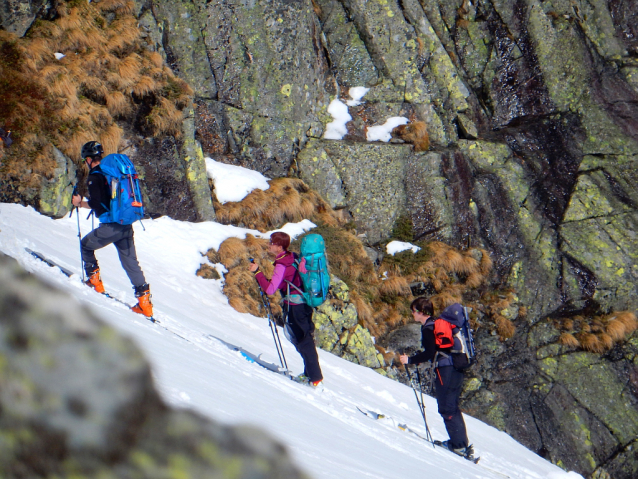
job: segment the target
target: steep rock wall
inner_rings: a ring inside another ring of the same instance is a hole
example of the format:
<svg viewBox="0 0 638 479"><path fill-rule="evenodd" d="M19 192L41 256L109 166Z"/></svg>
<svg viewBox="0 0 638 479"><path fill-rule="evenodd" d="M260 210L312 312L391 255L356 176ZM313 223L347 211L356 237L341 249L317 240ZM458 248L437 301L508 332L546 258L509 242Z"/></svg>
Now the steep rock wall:
<svg viewBox="0 0 638 479"><path fill-rule="evenodd" d="M636 261L638 124L638 51L637 28L638 6L629 0L477 0L386 0L372 1L348 0L173 2L154 0L137 4L140 20L151 42L170 66L194 88L194 136L206 156L255 169L271 177L298 175L322 193L334 207L342 208L373 247L388 236L394 221L406 212L414 222L414 238L442 240L460 247L480 246L489 250L496 264L492 286L514 287L529 314L518 322L516 336L504 344L492 336L479 334L483 362L466 392L466 407L553 461L599 477L634 477L637 462L627 430L637 433L635 388L629 379L635 376L631 342L602 356L551 348L546 317L568 315L585 310L637 310ZM196 220L199 214L188 188L171 190L171 173L180 185L187 174L184 159L189 156L179 140L161 139L143 142L137 149L147 175L156 170L159 178L149 192L156 213ZM427 122L432 147L422 154L397 141L384 144L366 142L366 128L384 123L391 115ZM349 87L370 87L361 105L348 107L352 118L343 141L322 139L331 99L347 99ZM620 429L600 411L592 411L584 395L573 391L572 374L602 402L615 401L622 390L627 422ZM586 441L570 440L587 430ZM567 420L565 410L577 411Z"/></svg>

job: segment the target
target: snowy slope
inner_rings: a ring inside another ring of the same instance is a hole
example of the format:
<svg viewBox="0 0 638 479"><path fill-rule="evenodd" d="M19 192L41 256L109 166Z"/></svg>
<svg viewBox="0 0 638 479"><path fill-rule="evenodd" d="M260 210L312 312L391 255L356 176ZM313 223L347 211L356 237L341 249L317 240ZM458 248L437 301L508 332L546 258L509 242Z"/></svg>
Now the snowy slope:
<svg viewBox="0 0 638 479"><path fill-rule="evenodd" d="M412 389L323 351L318 352L325 379L323 390L315 390L293 382L246 360L239 352L230 350L223 342L239 346L273 363L278 361L267 320L234 311L221 291L221 281L207 280L194 276L202 260L201 253L232 236L243 237L248 230L214 223L186 223L163 218L134 226L139 261L151 287L156 315L162 325L155 325L128 310L124 305L98 294L81 284L77 217L53 220L20 205L0 204L0 251L15 258L29 271L67 291L78 301L94 309L105 321L135 339L150 360L158 388L169 403L179 407L188 407L224 423L247 423L259 425L286 444L295 460L314 478L492 478L578 478L578 474L565 472L531 452L505 434L466 415L469 437L482 461L477 466L395 427L390 419L375 421L357 411L357 406L383 413L425 435L425 431ZM111 245L97 253L106 290L132 305L135 301L131 286L119 263L115 248ZM427 397L426 403L429 426L435 439L447 439L434 399ZM77 273L69 278L28 254L25 247L41 253ZM281 335L288 364L296 375L303 367L300 357ZM81 228L83 235L90 231L91 221L84 219L88 210L81 210ZM288 225L290 234L298 233L312 224L305 222L300 225Z"/></svg>

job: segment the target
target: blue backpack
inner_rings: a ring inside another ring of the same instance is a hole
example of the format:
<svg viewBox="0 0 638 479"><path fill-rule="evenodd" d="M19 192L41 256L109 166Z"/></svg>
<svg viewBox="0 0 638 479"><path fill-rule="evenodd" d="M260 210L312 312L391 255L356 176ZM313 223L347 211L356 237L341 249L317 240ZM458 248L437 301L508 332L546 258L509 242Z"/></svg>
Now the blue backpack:
<svg viewBox="0 0 638 479"><path fill-rule="evenodd" d="M118 223L124 225L128 225L143 218L144 214L140 185L137 173L133 164L127 155L121 154L110 154L101 160L99 167L101 172L105 177L108 184L111 190L111 198L110 205L103 205L109 210L98 217L101 223Z"/></svg>
<svg viewBox="0 0 638 479"><path fill-rule="evenodd" d="M304 237L301 242L300 249L300 256L299 261L305 257L306 262L305 267L307 271L306 273L299 272L304 288L302 295L305 303L312 307L316 307L322 304L326 300L330 284L330 279L324 241L321 235L317 234L311 234ZM294 264L298 267L298 263Z"/></svg>

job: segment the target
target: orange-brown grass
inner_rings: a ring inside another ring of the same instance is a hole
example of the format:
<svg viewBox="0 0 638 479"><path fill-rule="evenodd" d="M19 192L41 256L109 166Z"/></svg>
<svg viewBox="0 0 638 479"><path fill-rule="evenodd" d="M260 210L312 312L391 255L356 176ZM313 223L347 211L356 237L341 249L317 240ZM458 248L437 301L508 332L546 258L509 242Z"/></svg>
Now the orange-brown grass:
<svg viewBox="0 0 638 479"><path fill-rule="evenodd" d="M411 294L408 281L405 277L399 276L389 276L388 278L382 281L379 287L379 292L384 295L399 296L407 296Z"/></svg>
<svg viewBox="0 0 638 479"><path fill-rule="evenodd" d="M578 340L574 335L570 333L565 332L561 334L559 338L559 342L564 345L569 347L576 348L580 346L580 344Z"/></svg>
<svg viewBox="0 0 638 479"><path fill-rule="evenodd" d="M637 329L638 325L635 314L629 311L621 311L605 316L600 316L586 317L579 315L572 318L567 318L558 320L556 325L559 330L563 331L563 335L569 332L578 331L576 336L580 342L582 349L592 352L601 353L611 349L617 343L622 341L630 334ZM562 339L558 339L562 344Z"/></svg>
<svg viewBox="0 0 638 479"><path fill-rule="evenodd" d="M477 272L476 272L469 274L466 280L465 285L470 288L476 288L480 286L485 281L485 277L481 274Z"/></svg>
<svg viewBox="0 0 638 479"><path fill-rule="evenodd" d="M216 269L211 266L211 265L206 263L202 263L197 271L196 270L196 275L205 279L220 279L220 276Z"/></svg>
<svg viewBox="0 0 638 479"><path fill-rule="evenodd" d="M139 97L143 97L159 89L159 84L151 77L146 75L142 75L132 88L132 93Z"/></svg>
<svg viewBox="0 0 638 479"><path fill-rule="evenodd" d="M115 12L129 14L133 14L135 10L135 5L133 1L129 0L101 0L98 5L101 10L107 12Z"/></svg>
<svg viewBox="0 0 638 479"><path fill-rule="evenodd" d="M193 91L166 67L157 52L149 52L135 18L133 1L110 0L98 2L56 2L58 17L53 21L40 20L32 26L28 36L20 38L0 30L0 95L3 103L0 109L0 124L13 131L14 145L5 156L0 181L12 179L25 186L35 186L31 172L54 165L42 156L44 144L54 145L78 163L81 143L102 138L106 153L117 152L123 131L114 124L114 116L127 115L132 119L141 108L140 103L156 107L150 111L149 131L155 135L171 133L179 136L183 110L188 104ZM66 54L60 61L55 58L55 52ZM39 141L33 141L34 134Z"/></svg>
<svg viewBox="0 0 638 479"><path fill-rule="evenodd" d="M516 328L512 322L508 319L502 316L497 314L494 318L498 334L501 338L506 339L513 337Z"/></svg>
<svg viewBox="0 0 638 479"><path fill-rule="evenodd" d="M587 351L599 354L603 353L605 351L605 347L596 334L590 333L582 333L578 335L579 341L582 348Z"/></svg>
<svg viewBox="0 0 638 479"><path fill-rule="evenodd" d="M239 238L232 237L221 243L218 252L220 258L220 262L228 269L238 265L243 260L248 258L248 250L243 240Z"/></svg>
<svg viewBox="0 0 638 479"><path fill-rule="evenodd" d="M257 283L254 278L254 274L248 271L248 262L245 262L239 267L234 268L225 273L224 292L229 299L229 304L238 311L248 313L259 316L263 314ZM274 314L281 311L278 305L278 301L272 300L271 305Z"/></svg>
<svg viewBox="0 0 638 479"><path fill-rule="evenodd" d="M638 328L638 322L635 314L629 311L623 311L615 314L615 318L624 324L626 330L626 334L630 334Z"/></svg>
<svg viewBox="0 0 638 479"><path fill-rule="evenodd" d="M111 115L116 116L124 114L131 110L132 106L129 102L127 97L120 91L114 91L108 92L107 90L105 97L106 105L108 110Z"/></svg>
<svg viewBox="0 0 638 479"><path fill-rule="evenodd" d="M333 225L342 223L326 202L315 192L311 190L302 180L291 178L278 178L269 181L269 187L266 191L254 190L240 202L219 203L213 195L213 199L218 221L223 223L242 224L246 227L263 231L275 229L290 221L296 222L305 219L310 219L316 222Z"/></svg>
<svg viewBox="0 0 638 479"><path fill-rule="evenodd" d="M399 138L408 143L413 143L415 151L427 151L429 147L429 137L426 124L422 121L410 122L406 125L401 125L394 128L391 133L394 137Z"/></svg>
<svg viewBox="0 0 638 479"><path fill-rule="evenodd" d="M623 322L615 318L611 318L606 325L605 332L616 342L624 339L627 331L626 326Z"/></svg>
<svg viewBox="0 0 638 479"><path fill-rule="evenodd" d="M446 290L443 291L430 297L430 299L436 311L441 311L447 307L453 304L462 302L462 296Z"/></svg>
<svg viewBox="0 0 638 479"><path fill-rule="evenodd" d="M374 317L374 311L370 303L363 298L354 290L350 295L350 301L354 304L357 311L359 320L362 324L371 323Z"/></svg>
<svg viewBox="0 0 638 479"><path fill-rule="evenodd" d="M482 256L480 262L480 270L483 275L486 276L489 274L492 269L493 265L492 259L487 251L483 249L479 249L479 250L482 254Z"/></svg>
<svg viewBox="0 0 638 479"><path fill-rule="evenodd" d="M178 137L181 136L180 131L181 125L183 118L183 113L177 108L173 102L165 98L159 98L159 104L154 107L147 118L147 121L150 126L154 136L158 137L159 136L168 133Z"/></svg>
<svg viewBox="0 0 638 479"><path fill-rule="evenodd" d="M208 261L214 264L218 263L222 263L218 252L213 248L211 248L205 254L208 259Z"/></svg>
<svg viewBox="0 0 638 479"><path fill-rule="evenodd" d="M609 350L614 346L615 342L611 336L603 332L599 334L598 333L599 340L605 350Z"/></svg>

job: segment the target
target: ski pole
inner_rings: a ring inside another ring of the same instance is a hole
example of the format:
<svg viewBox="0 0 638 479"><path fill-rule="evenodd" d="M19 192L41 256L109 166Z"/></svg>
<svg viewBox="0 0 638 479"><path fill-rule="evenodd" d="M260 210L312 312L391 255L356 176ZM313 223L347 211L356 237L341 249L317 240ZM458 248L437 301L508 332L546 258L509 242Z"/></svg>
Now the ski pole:
<svg viewBox="0 0 638 479"><path fill-rule="evenodd" d="M269 325L272 333L280 363L287 371L288 368L283 349L276 325L273 318L273 314L270 306L270 302L265 295L261 287L258 282L258 286L263 306L264 306L269 321ZM254 263L254 258L249 258L250 262Z"/></svg>
<svg viewBox="0 0 638 479"><path fill-rule="evenodd" d="M413 377L409 371L408 365L406 363L404 366L410 382L412 388L414 392L417 403L421 412L422 418L423 416L426 432L426 437L428 441L432 443L434 448L434 442L428 426L425 412L425 408L421 396L421 400L420 400L414 384ZM417 373L418 375L418 368Z"/></svg>
<svg viewBox="0 0 638 479"><path fill-rule="evenodd" d="M260 292L262 299L262 301L267 311L267 313L271 330L280 362L285 369L288 370L288 368L282 345L276 324L273 318L273 316L269 301L264 294L260 288Z"/></svg>
<svg viewBox="0 0 638 479"><path fill-rule="evenodd" d="M79 207L75 206L76 213L78 232L80 251L81 266L82 282L86 281L85 280L84 269L84 265L82 255L81 233L80 226ZM77 183L73 190L72 197L79 193L77 193ZM73 208L71 208L69 219L73 213Z"/></svg>

